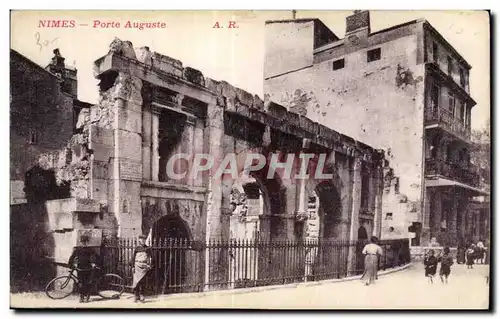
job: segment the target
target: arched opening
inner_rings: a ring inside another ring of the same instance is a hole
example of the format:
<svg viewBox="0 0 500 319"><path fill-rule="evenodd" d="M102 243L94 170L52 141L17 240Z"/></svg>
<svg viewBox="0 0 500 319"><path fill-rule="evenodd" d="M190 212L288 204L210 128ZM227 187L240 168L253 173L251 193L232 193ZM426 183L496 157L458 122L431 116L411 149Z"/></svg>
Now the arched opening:
<svg viewBox="0 0 500 319"><path fill-rule="evenodd" d="M363 225L358 228L358 232L357 236L358 240L368 240L368 234L366 229Z"/></svg>
<svg viewBox="0 0 500 319"><path fill-rule="evenodd" d="M186 223L178 216L164 216L154 223L150 233L152 240L153 253L152 257L153 267L154 265L152 274L154 278L149 285L153 290L155 294L162 294L180 292L184 291L189 271L191 270L190 265L190 256L187 249L188 245L188 240L191 238L189 229Z"/></svg>
<svg viewBox="0 0 500 319"><path fill-rule="evenodd" d="M342 239L342 232L340 228L339 229L342 213L342 206L339 193L334 185L329 182L325 182L318 185L315 190L316 193L319 198L319 208L318 212L320 221L320 237L323 239Z"/></svg>

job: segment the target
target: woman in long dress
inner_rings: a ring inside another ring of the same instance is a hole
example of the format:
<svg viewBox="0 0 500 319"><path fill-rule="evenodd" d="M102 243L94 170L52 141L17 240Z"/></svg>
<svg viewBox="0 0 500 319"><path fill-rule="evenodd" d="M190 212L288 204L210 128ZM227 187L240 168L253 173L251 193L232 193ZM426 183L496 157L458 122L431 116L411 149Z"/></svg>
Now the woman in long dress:
<svg viewBox="0 0 500 319"><path fill-rule="evenodd" d="M361 278L367 286L374 282L377 277L378 263L378 259L383 253L382 248L377 244L378 238L374 236L370 239L370 243L366 245L363 249L362 253L365 257L365 269L363 274Z"/></svg>

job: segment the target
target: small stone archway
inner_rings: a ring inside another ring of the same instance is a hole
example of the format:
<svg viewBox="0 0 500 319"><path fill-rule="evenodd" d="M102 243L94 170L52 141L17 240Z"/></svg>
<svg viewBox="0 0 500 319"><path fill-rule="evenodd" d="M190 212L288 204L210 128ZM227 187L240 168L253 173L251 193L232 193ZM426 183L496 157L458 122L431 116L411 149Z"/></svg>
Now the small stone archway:
<svg viewBox="0 0 500 319"><path fill-rule="evenodd" d="M192 251L188 250L189 242L192 238L191 231L187 223L179 215L166 215L157 219L153 224L149 232L148 241L153 247L152 261L153 265L153 269L150 275L149 286L153 293L160 294L179 292L184 292L185 285L194 280L198 271L196 262L198 258Z"/></svg>
<svg viewBox="0 0 500 319"><path fill-rule="evenodd" d="M319 205L318 210L318 215L320 222L319 236L323 239L343 239L341 229L339 228L342 216L342 205L339 191L332 181L324 182L317 185L314 192L318 198Z"/></svg>
<svg viewBox="0 0 500 319"><path fill-rule="evenodd" d="M362 224L358 229L357 235L357 239L361 241L365 241L369 239L368 237L368 233L366 229Z"/></svg>

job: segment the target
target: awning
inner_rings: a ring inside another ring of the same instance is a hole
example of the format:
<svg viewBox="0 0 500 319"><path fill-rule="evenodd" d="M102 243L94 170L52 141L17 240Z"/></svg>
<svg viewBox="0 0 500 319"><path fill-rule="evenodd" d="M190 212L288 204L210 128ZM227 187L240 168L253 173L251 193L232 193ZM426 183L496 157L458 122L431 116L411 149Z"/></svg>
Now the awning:
<svg viewBox="0 0 500 319"><path fill-rule="evenodd" d="M426 177L425 182L425 186L428 187L444 187L448 186L449 187L451 186L460 187L471 190L477 194L476 196L483 195L490 195L490 193L484 191L478 188L473 187L457 181L451 180L441 177L436 176L434 177Z"/></svg>

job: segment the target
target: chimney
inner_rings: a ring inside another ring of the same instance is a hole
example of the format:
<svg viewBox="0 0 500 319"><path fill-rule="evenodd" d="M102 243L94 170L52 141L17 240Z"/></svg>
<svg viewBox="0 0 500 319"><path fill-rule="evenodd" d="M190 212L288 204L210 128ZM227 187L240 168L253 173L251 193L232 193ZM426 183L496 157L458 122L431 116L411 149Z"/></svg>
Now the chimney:
<svg viewBox="0 0 500 319"><path fill-rule="evenodd" d="M356 45L366 39L370 33L370 15L368 10L354 10L354 14L346 18L346 36L347 42L352 43L352 45Z"/></svg>

